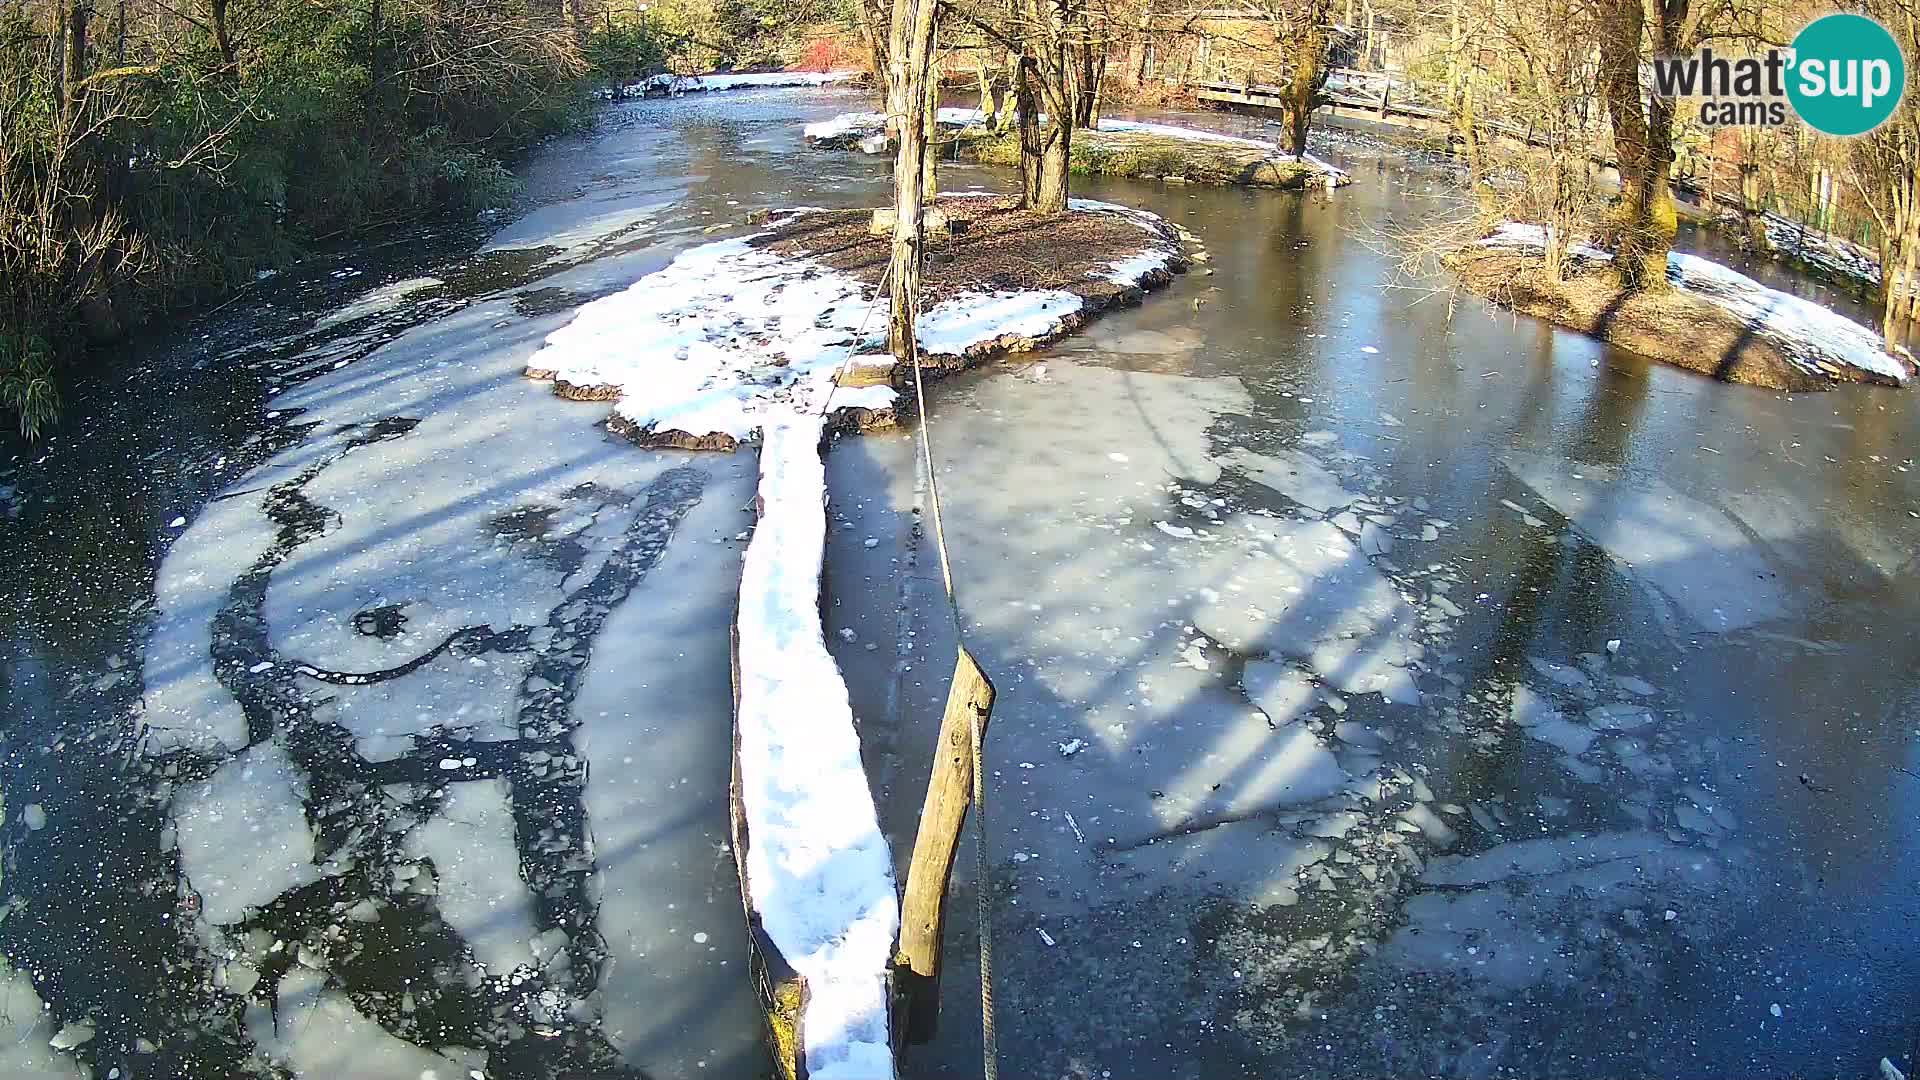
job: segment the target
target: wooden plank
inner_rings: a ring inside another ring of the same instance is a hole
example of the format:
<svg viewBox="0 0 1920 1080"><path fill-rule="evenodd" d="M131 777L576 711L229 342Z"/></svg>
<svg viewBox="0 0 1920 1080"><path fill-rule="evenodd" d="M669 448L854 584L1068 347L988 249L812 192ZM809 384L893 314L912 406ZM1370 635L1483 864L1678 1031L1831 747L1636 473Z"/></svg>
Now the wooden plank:
<svg viewBox="0 0 1920 1080"><path fill-rule="evenodd" d="M895 961L896 1024L904 1023L906 1041L919 1043L931 1040L937 1029L939 976L948 888L966 812L972 800L974 767L971 733L976 716L983 738L996 694L990 680L963 644L958 650L956 664L939 731L934 763L916 837L903 900L899 946Z"/></svg>

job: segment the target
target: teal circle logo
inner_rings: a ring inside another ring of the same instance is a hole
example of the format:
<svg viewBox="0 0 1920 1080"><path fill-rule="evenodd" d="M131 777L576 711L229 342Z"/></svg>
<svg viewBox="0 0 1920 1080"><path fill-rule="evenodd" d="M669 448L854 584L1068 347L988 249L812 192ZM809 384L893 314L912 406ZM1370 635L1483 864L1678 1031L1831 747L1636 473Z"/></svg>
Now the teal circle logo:
<svg viewBox="0 0 1920 1080"><path fill-rule="evenodd" d="M1906 91L1907 65L1898 43L1882 25L1869 17L1853 14L1833 14L1814 20L1795 37L1787 82L1788 97L1799 116L1817 131L1836 136L1851 136L1870 132L1890 117Z"/></svg>

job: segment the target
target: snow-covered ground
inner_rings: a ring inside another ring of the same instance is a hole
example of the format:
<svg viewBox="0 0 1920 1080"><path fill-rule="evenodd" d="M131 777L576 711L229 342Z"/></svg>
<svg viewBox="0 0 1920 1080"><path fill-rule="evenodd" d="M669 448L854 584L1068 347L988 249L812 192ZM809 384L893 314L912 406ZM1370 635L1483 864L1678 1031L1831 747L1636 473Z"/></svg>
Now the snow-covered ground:
<svg viewBox="0 0 1920 1080"><path fill-rule="evenodd" d="M879 413L894 408L896 394L890 385L838 386L841 370L884 349L889 307L859 280L815 260L774 254L746 238L703 245L682 254L670 266L623 291L581 307L572 323L553 333L527 366L528 371L570 387L616 390L615 416L634 431L746 442L770 421L860 409ZM1073 292L1051 290L972 292L948 298L929 309L918 322L919 343L928 355L957 357L1005 337L1045 338L1085 303ZM1157 218L1111 204L1076 199L1075 210L1123 215L1142 227L1141 248L1116 260L1104 273L1107 281L1137 283L1170 266L1176 255Z"/></svg>
<svg viewBox="0 0 1920 1080"><path fill-rule="evenodd" d="M1178 125L1104 117L1095 125L1100 132L1144 134L1194 142L1240 146L1264 150L1276 157L1283 156L1277 143ZM885 116L877 112L850 112L804 126L803 133L808 140L815 142L844 139L858 139L862 148L873 153L885 152L884 142L873 141L884 132ZM945 127L963 128L984 124L988 120L982 109L946 107L938 110L937 122ZM1348 179L1348 174L1314 155L1302 154L1301 160L1342 183Z"/></svg>
<svg viewBox="0 0 1920 1080"><path fill-rule="evenodd" d="M814 87L851 81L861 76L860 71L844 70L827 72L708 73L699 75L657 74L646 79L621 85L617 90L604 90L598 95L604 99L616 97L640 97L652 94L677 94L742 89L763 89L793 87Z"/></svg>
<svg viewBox="0 0 1920 1080"><path fill-rule="evenodd" d="M1902 384L1910 377L1906 366L1884 350L1880 335L1818 304L1766 286L1723 265L1685 252L1670 252L1668 260L1668 279L1675 287L1726 308L1803 372L1820 378L1831 378L1830 368L1851 369ZM1542 225L1505 222L1480 242L1483 246L1543 251L1547 233ZM1590 244L1575 244L1572 250L1578 258L1596 262L1609 262L1613 255Z"/></svg>

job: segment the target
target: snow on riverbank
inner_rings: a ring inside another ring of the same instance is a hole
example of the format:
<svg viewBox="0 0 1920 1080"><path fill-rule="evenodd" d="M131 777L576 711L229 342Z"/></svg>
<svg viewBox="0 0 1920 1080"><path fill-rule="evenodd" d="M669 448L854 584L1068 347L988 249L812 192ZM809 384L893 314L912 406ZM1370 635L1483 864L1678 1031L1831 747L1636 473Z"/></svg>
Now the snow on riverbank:
<svg viewBox="0 0 1920 1080"><path fill-rule="evenodd" d="M1262 149L1277 158L1286 156L1275 142L1238 136L1178 125L1102 117L1095 130L1105 133L1148 135L1185 141ZM869 143L864 141L883 135L886 118L879 112L851 112L806 125L802 134L812 142L860 142L861 148L874 153L886 152L884 142ZM982 110L970 108L940 108L936 121L943 127L964 128L984 125L988 118ZM1303 154L1300 159L1343 184L1350 178L1342 170L1310 154Z"/></svg>
<svg viewBox="0 0 1920 1080"><path fill-rule="evenodd" d="M582 306L572 323L552 333L526 367L530 376L552 380L564 396L615 400L614 428L641 436L671 437L683 444L726 448L748 440L771 421L798 416L837 416L856 409L881 415L895 406L897 394L890 385L839 387L835 378L856 357L882 356L889 306L861 281L816 260L773 253L748 238L698 246L627 290ZM929 356L960 357L1009 338L1045 340L1080 313L1086 301L1071 292L1055 289L964 293L935 304L920 320L919 345ZM1075 199L1075 211L1124 215L1142 228L1142 245L1102 270L1102 279L1115 284L1139 284L1167 271L1178 256L1158 217L1113 204Z"/></svg>
<svg viewBox="0 0 1920 1080"><path fill-rule="evenodd" d="M1877 253L1842 237L1831 236L1771 211L1760 214L1760 223L1765 233L1767 244L1773 253L1790 257L1833 274L1855 280L1863 284L1877 286L1882 275ZM1724 224L1738 226L1744 223L1743 215L1736 211L1724 211L1719 220Z"/></svg>
<svg viewBox="0 0 1920 1080"><path fill-rule="evenodd" d="M744 89L760 89L794 87L814 87L851 81L861 76L860 71L847 70L828 72L711 73L702 75L681 75L662 73L637 82L625 84L618 89L617 97L638 97L653 94L677 94ZM616 92L609 90L601 95L606 98L616 97Z"/></svg>
<svg viewBox="0 0 1920 1080"><path fill-rule="evenodd" d="M1811 376L1830 378L1829 368L1849 368L1902 385L1910 378L1906 366L1882 349L1882 340L1876 333L1818 304L1766 286L1719 263L1681 252L1669 253L1668 280L1676 288L1721 306L1779 351L1788 361ZM1544 251L1546 230L1540 225L1504 222L1479 243L1484 246L1532 251ZM1588 244L1576 244L1572 254L1591 262L1611 262L1612 254Z"/></svg>

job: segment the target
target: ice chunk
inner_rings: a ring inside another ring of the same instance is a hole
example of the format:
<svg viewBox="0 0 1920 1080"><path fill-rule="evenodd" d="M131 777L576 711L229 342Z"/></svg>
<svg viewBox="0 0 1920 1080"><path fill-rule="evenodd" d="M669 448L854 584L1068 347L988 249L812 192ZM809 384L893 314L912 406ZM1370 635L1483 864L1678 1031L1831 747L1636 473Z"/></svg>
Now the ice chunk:
<svg viewBox="0 0 1920 1080"><path fill-rule="evenodd" d="M1314 511L1322 513L1348 505L1359 497L1342 486L1337 477L1310 455L1298 450L1282 449L1270 454L1260 454L1244 449L1235 449L1222 458L1225 464L1244 473L1251 479Z"/></svg>
<svg viewBox="0 0 1920 1080"><path fill-rule="evenodd" d="M1246 664L1242 678L1242 685L1251 701L1264 712L1275 727L1286 725L1305 716L1315 704L1318 696L1312 678L1292 664L1262 661L1251 661Z"/></svg>
<svg viewBox="0 0 1920 1080"><path fill-rule="evenodd" d="M223 764L209 779L186 790L176 804L177 835L183 872L201 899L203 917L213 925L233 923L288 890L315 880L314 837L305 812L306 784L278 742L260 743Z"/></svg>
<svg viewBox="0 0 1920 1080"><path fill-rule="evenodd" d="M484 779L450 783L443 808L408 835L405 851L410 858L431 860L438 879L437 904L442 915L471 948L476 959L495 976L505 975L519 966L533 966L534 960L529 943L536 933L532 898L520 876L509 784L503 779Z"/></svg>

